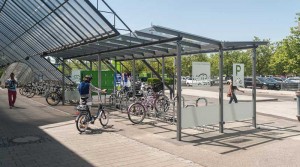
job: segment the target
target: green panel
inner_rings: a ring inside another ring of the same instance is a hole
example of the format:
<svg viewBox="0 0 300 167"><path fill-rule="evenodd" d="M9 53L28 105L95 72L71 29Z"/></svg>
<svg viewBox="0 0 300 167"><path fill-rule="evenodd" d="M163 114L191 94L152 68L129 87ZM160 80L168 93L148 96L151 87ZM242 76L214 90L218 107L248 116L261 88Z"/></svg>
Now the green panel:
<svg viewBox="0 0 300 167"><path fill-rule="evenodd" d="M112 71L102 71L101 74L102 75L101 86L102 89L106 89L108 90L108 94L112 93L114 85L113 82L114 84L114 72ZM93 77L92 82L93 85L97 87L98 87L98 71L81 71L81 81L82 81L84 76L89 75Z"/></svg>

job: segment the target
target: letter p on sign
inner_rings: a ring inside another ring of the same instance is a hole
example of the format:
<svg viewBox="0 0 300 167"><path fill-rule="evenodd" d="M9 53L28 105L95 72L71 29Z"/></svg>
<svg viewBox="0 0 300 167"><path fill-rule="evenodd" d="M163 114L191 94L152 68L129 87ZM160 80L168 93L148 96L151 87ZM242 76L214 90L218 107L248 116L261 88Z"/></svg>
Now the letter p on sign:
<svg viewBox="0 0 300 167"><path fill-rule="evenodd" d="M238 73L241 72L241 66L240 65L236 65L236 76L238 76Z"/></svg>

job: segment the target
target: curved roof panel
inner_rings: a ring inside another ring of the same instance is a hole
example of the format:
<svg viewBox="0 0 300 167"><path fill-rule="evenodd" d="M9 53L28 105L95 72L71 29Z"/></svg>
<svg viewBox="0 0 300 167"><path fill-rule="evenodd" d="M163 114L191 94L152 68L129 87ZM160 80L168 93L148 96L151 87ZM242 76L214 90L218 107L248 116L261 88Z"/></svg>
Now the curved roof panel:
<svg viewBox="0 0 300 167"><path fill-rule="evenodd" d="M43 57L39 57L42 54L49 51L55 51L69 49L83 44L101 40L118 35L119 33L88 0L31 0L27 1L21 0L2 0L0 3L0 54L1 58L0 65L4 65L19 61L28 64L38 75L43 75L48 79L55 79L62 78L62 75L60 71ZM30 57L27 61L24 59Z"/></svg>

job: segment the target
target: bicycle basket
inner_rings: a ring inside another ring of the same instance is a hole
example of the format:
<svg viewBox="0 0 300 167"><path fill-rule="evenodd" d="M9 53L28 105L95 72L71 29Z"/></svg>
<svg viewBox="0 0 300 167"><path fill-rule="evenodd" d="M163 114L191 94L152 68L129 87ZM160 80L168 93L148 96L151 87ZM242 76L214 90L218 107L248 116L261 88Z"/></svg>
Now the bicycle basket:
<svg viewBox="0 0 300 167"><path fill-rule="evenodd" d="M163 90L163 86L164 86L162 82L160 83L154 84L153 86L153 90L154 92L158 92L162 90Z"/></svg>

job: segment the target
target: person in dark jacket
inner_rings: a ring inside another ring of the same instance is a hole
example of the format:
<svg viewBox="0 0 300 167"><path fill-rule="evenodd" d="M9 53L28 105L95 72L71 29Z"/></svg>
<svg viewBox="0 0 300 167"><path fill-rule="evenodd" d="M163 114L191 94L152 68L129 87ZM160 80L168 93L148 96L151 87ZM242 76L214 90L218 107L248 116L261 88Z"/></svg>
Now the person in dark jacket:
<svg viewBox="0 0 300 167"><path fill-rule="evenodd" d="M230 82L229 89L229 91L231 94L229 102L230 105L234 99L235 104L236 103L238 103L238 102L237 98L235 94L236 90L244 93L244 91L243 90L239 90L237 86L233 86L233 84L232 80L228 81Z"/></svg>

